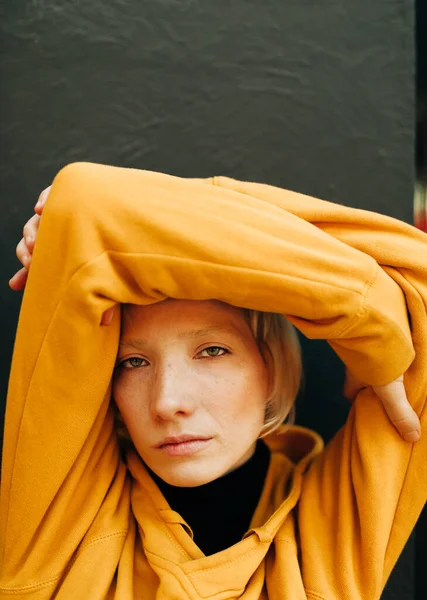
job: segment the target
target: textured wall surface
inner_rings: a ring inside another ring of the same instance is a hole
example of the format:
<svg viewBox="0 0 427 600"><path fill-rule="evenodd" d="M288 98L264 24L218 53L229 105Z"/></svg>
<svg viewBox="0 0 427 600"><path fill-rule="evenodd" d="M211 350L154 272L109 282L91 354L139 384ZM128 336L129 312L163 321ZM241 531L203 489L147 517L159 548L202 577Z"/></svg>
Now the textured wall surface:
<svg viewBox="0 0 427 600"><path fill-rule="evenodd" d="M20 299L7 289L7 281L15 269L14 249L40 190L47 186L58 169L68 162L83 160L164 171L181 176L225 175L275 184L348 205L375 210L411 222L412 216L414 145L414 41L412 0L232 0L156 0L3 0L0 109L1 261L0 265L1 359L0 387L4 396ZM299 403L299 422L318 429L327 438L341 425L349 408L341 398L342 367L326 344L304 344L307 373L306 391ZM391 578L383 599L413 600L413 545L410 541Z"/></svg>

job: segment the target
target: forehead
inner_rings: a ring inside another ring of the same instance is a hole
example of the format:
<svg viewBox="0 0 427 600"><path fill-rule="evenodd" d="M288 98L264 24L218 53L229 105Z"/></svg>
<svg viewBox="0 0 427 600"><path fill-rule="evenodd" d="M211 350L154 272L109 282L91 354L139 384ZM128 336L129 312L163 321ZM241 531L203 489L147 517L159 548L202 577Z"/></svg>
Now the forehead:
<svg viewBox="0 0 427 600"><path fill-rule="evenodd" d="M227 329L231 332L240 333L246 332L248 328L243 309L215 300L206 300L200 301L167 299L167 300L146 306L126 305L123 310L122 317L122 335L126 335L137 330L147 332L165 330L174 330L185 331L185 329L208 328L214 329L218 328Z"/></svg>

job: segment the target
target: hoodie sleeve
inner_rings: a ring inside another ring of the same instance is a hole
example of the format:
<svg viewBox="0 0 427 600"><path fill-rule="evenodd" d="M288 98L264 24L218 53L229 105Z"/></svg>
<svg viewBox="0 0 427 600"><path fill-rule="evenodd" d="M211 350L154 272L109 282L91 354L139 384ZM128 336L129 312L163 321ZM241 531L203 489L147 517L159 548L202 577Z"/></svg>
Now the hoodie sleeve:
<svg viewBox="0 0 427 600"><path fill-rule="evenodd" d="M301 568L308 597L318 600L375 600L379 598L390 574L427 500L427 413L426 409L427 383L427 236L404 222L367 211L357 210L261 184L240 182L227 178L218 178L217 184L240 193L252 195L312 223L330 236L373 257L404 294L411 325L416 357L405 374L405 387L409 401L421 420L422 439L415 444L404 442L391 425L380 401L370 388L363 390L354 402L345 426L333 438L324 451L311 464L302 481L302 490L297 512ZM376 349L376 360L393 361L399 350L387 344ZM355 343L350 337L347 341L349 350L371 343L363 338ZM328 342L337 350L343 340L328 336ZM389 299L384 297L381 305L386 305Z"/></svg>
<svg viewBox="0 0 427 600"><path fill-rule="evenodd" d="M163 174L77 162L59 171L45 207L21 311L13 358L7 404L0 509L3 554L2 581L23 585L59 577L90 528L97 524L106 528L103 510L108 503L108 531L119 536L126 519L124 466L120 463L109 406L109 386L116 353L120 325L118 313L111 327L99 327L103 312L114 303L148 304L168 297L200 300L214 298L239 306L286 314L307 337L332 339L336 351L355 374L370 384L385 384L407 370L414 357L404 295L399 286L372 257L332 237L314 225L271 202L214 185L215 181L186 180ZM22 514L26 514L26 525L22 528ZM102 535L96 527L93 536Z"/></svg>

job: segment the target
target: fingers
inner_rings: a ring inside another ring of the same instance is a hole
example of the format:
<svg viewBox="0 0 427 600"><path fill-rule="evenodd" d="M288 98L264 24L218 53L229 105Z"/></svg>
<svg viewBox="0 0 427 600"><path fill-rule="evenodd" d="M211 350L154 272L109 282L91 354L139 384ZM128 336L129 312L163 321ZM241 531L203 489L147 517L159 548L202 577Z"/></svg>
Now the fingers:
<svg viewBox="0 0 427 600"><path fill-rule="evenodd" d="M26 284L28 273L27 269L23 268L22 268L11 278L9 282L9 286L12 290L16 291L20 291L23 290Z"/></svg>
<svg viewBox="0 0 427 600"><path fill-rule="evenodd" d="M112 322L116 306L113 306L105 311L103 314L101 321L101 326L109 326Z"/></svg>
<svg viewBox="0 0 427 600"><path fill-rule="evenodd" d="M40 218L38 215L34 215L25 225L23 229L23 237L18 244L16 248L16 255L21 264L28 270L29 266L30 268L32 253L34 248L35 240L39 226Z"/></svg>
<svg viewBox="0 0 427 600"><path fill-rule="evenodd" d="M23 237L18 244L16 248L16 255L24 268L18 271L9 281L9 287L15 291L20 291L24 289L26 284L28 273L31 263L32 254L34 249L36 238L40 223L40 219L45 203L50 191L50 186L41 192L35 208L36 214L31 217L24 226L23 231Z"/></svg>
<svg viewBox="0 0 427 600"><path fill-rule="evenodd" d="M403 375L394 381L386 385L373 387L374 391L380 399L391 422L405 441L411 442L415 442L419 440L421 435L421 428L419 418L409 403L405 391ZM357 394L368 385L355 377L346 369L346 373L344 387L344 396L351 402L355 399Z"/></svg>
<svg viewBox="0 0 427 600"><path fill-rule="evenodd" d="M39 228L40 222L40 216L36 214L28 220L23 229L23 239L25 240L25 244L29 252L31 253L33 252L36 236Z"/></svg>
<svg viewBox="0 0 427 600"><path fill-rule="evenodd" d="M52 186L48 187L42 191L35 206L35 211L37 215L41 216L47 198L50 192Z"/></svg>
<svg viewBox="0 0 427 600"><path fill-rule="evenodd" d="M22 238L18 244L16 248L16 255L18 259L24 267L28 269L31 261L31 253L27 246L24 238Z"/></svg>
<svg viewBox="0 0 427 600"><path fill-rule="evenodd" d="M404 439L409 442L415 442L419 440L421 435L421 426L418 416L412 408L407 399L404 383L403 375L394 381L384 386L373 386L375 392L381 400L389 418L397 430Z"/></svg>
<svg viewBox="0 0 427 600"><path fill-rule="evenodd" d="M40 219L48 196L52 186L50 186L42 191L35 206L35 215L28 220L23 229L23 237L18 244L16 248L16 254L18 259L22 264L24 268L20 270L10 279L9 284L10 288L15 291L20 291L24 289L26 284L28 273L31 263L32 254L34 250L35 242L40 223Z"/></svg>

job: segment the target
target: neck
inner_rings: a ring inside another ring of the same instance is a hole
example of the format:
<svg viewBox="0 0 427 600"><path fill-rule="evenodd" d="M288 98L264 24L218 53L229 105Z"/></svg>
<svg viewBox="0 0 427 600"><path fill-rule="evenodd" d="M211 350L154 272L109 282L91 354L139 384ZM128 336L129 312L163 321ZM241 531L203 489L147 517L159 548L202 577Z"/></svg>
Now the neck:
<svg viewBox="0 0 427 600"><path fill-rule="evenodd" d="M266 444L259 439L252 453L244 463L215 480L209 483L199 486L190 488L173 486L165 482L148 468L148 470L172 509L179 513L189 525L194 533L194 540L207 555L217 552L239 541L249 528L252 517L259 500L268 468L270 455Z"/></svg>

